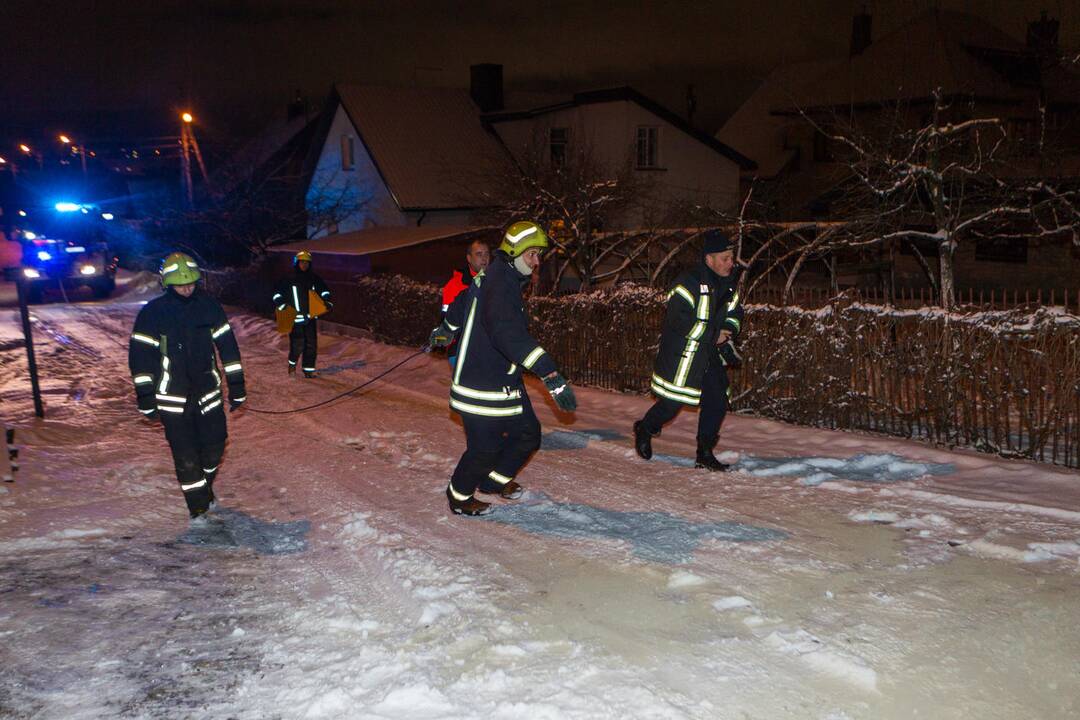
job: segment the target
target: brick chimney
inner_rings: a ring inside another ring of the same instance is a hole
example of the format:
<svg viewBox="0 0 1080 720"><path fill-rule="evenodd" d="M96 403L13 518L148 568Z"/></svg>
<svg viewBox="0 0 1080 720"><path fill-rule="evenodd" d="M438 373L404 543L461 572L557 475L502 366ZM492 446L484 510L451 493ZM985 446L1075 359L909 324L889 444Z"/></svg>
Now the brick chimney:
<svg viewBox="0 0 1080 720"><path fill-rule="evenodd" d="M1039 19L1028 23L1027 34L1027 47L1041 54L1050 55L1055 54L1058 48L1060 20L1048 18L1046 11L1043 10Z"/></svg>
<svg viewBox="0 0 1080 720"><path fill-rule="evenodd" d="M470 66L470 95L482 112L495 112L503 109L504 105L503 92L503 68L501 64L484 63Z"/></svg>

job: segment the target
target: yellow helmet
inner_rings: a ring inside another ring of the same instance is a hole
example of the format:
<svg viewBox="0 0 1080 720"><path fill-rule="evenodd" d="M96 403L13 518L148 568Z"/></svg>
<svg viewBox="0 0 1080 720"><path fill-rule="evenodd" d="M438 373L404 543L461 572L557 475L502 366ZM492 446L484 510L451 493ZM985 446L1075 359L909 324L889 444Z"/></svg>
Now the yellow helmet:
<svg viewBox="0 0 1080 720"><path fill-rule="evenodd" d="M304 250L297 253L294 257L293 262L294 266L302 261L306 261L310 263L312 260L312 256L310 252Z"/></svg>
<svg viewBox="0 0 1080 720"><path fill-rule="evenodd" d="M512 258L516 258L531 248L547 249L551 246L548 237L541 227L536 223L529 221L517 221L508 227L499 248Z"/></svg>
<svg viewBox="0 0 1080 720"><path fill-rule="evenodd" d="M185 285L193 283L199 280L201 276L197 263L188 255L180 252L174 252L164 259L160 270L162 284L166 286L175 285Z"/></svg>

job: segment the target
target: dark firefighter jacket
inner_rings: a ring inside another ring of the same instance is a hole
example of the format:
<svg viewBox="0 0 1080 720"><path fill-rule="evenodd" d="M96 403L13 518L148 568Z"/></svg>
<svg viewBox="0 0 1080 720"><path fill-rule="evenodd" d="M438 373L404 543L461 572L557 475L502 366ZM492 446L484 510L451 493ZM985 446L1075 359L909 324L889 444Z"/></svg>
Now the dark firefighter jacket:
<svg viewBox="0 0 1080 720"><path fill-rule="evenodd" d="M306 273L296 269L293 276L282 280L277 285L272 299L275 307L280 310L288 306L292 307L297 312L294 323L298 324L306 322L310 317L308 291L313 291L326 302L330 302L330 292L324 281L317 275L309 269Z"/></svg>
<svg viewBox="0 0 1080 720"><path fill-rule="evenodd" d="M445 315L450 306L459 294L467 289L472 281L476 274L472 270L466 262L464 267L460 269L454 270L451 277L444 286L442 290L442 313Z"/></svg>
<svg viewBox="0 0 1080 720"><path fill-rule="evenodd" d="M542 377L557 370L553 360L529 333L522 298L522 291L529 278L520 274L510 263L505 253L497 251L489 267L475 276L468 290L460 294L448 310L445 321L452 330L459 331L459 349L451 387L450 406L460 413L492 417L516 416L523 412L522 395L525 391L522 380L522 367Z"/></svg>
<svg viewBox="0 0 1080 720"><path fill-rule="evenodd" d="M721 328L730 330L733 338L740 332L743 318L743 310L735 289L736 275L720 277L702 263L680 274L669 292L658 353L655 360L651 388L656 395L688 405L696 406L700 403L702 379L709 362L721 362L714 347Z"/></svg>
<svg viewBox="0 0 1080 720"><path fill-rule="evenodd" d="M238 345L225 314L219 303L198 290L188 299L169 289L161 296L147 303L137 316L129 344L129 367L132 374L140 411L147 415L156 409L167 413L182 413L187 399L193 396L197 401L200 410L204 415L222 404L222 372L227 383L229 401L242 402L245 398L244 378ZM219 373L214 347L221 356L222 367Z"/></svg>

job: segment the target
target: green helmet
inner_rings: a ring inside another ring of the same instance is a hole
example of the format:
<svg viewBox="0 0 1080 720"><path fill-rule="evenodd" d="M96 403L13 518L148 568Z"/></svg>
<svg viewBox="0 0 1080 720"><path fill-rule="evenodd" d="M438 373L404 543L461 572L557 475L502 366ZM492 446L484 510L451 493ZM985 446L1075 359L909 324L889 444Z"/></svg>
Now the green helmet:
<svg viewBox="0 0 1080 720"><path fill-rule="evenodd" d="M160 271L162 282L164 286L177 285L185 285L193 283L199 280L201 276L197 263L188 255L178 252L174 252L163 261Z"/></svg>
<svg viewBox="0 0 1080 720"><path fill-rule="evenodd" d="M512 258L517 258L527 250L533 248L545 250L551 246L546 234L538 224L530 221L518 221L509 226L505 233L499 249L505 252Z"/></svg>

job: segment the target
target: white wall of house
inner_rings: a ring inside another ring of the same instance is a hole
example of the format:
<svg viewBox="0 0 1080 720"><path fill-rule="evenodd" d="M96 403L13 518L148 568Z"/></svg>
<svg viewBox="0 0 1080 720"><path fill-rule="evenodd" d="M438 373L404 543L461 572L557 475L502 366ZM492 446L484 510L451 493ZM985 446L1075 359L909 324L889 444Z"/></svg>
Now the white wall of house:
<svg viewBox="0 0 1080 720"><path fill-rule="evenodd" d="M709 204L715 207L732 208L739 200L739 165L636 103L627 100L582 105L544 114L534 118L496 122L494 128L509 149L519 159L525 155L530 147L547 147L551 128L568 128L568 156L586 146L593 157L614 170L629 161L655 189L654 205L665 206L677 200ZM638 128L657 128L657 148L655 167L637 167ZM641 222L641 217L623 218L619 225L628 226ZM551 157L545 149L543 157Z"/></svg>
<svg viewBox="0 0 1080 720"><path fill-rule="evenodd" d="M336 232L343 233L375 226L405 225L410 221L399 209L344 109L339 105L319 157L306 198L309 216L319 216L319 204L333 205L343 198L342 206L355 209L337 221ZM352 167L348 170L342 154L346 147L343 138L352 138ZM321 228L309 223L308 235L313 238L332 234L333 228Z"/></svg>
<svg viewBox="0 0 1080 720"><path fill-rule="evenodd" d="M319 157L306 197L306 203L310 218L320 216L318 204L350 208L351 212L342 215L334 227L323 227L309 223L308 238L315 238L337 233L344 233L379 226L423 225L440 227L469 225L471 210L401 211L344 109L339 105ZM352 167L347 169L343 156L348 144L342 138L352 138Z"/></svg>

